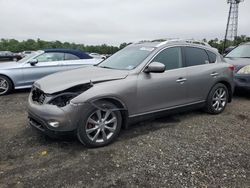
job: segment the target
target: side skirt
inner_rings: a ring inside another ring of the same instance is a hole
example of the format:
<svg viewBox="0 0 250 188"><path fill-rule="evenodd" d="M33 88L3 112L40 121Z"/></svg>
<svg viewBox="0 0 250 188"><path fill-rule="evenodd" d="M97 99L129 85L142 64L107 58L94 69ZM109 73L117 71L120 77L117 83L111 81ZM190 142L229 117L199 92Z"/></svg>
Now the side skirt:
<svg viewBox="0 0 250 188"><path fill-rule="evenodd" d="M143 114L129 116L128 121L128 125L134 124L139 122L141 121L150 120L166 116L170 115L184 112L189 111L195 110L196 109L200 109L204 107L205 107L205 101L201 101L203 102L200 102L188 105L183 106L179 106L171 108L165 109L158 111L154 112L150 112Z"/></svg>

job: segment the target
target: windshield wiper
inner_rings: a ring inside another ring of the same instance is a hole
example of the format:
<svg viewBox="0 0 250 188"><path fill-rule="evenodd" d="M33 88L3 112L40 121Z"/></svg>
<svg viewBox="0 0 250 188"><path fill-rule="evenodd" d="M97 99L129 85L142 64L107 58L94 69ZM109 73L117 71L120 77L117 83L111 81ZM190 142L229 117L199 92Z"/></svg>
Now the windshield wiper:
<svg viewBox="0 0 250 188"><path fill-rule="evenodd" d="M100 66L98 67L109 69L114 69L114 68L106 66Z"/></svg>
<svg viewBox="0 0 250 188"><path fill-rule="evenodd" d="M242 58L250 58L250 57L239 57Z"/></svg>

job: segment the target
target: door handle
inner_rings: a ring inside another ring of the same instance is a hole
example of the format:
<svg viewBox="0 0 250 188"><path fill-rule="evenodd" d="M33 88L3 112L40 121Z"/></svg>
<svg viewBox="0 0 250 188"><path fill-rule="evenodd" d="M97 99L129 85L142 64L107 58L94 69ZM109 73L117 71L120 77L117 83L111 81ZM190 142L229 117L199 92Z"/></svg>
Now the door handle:
<svg viewBox="0 0 250 188"><path fill-rule="evenodd" d="M215 77L219 75L219 73L215 72L214 72L210 74L212 77Z"/></svg>
<svg viewBox="0 0 250 188"><path fill-rule="evenodd" d="M188 80L185 78L180 78L176 80L177 83L181 83L182 84L186 81Z"/></svg>

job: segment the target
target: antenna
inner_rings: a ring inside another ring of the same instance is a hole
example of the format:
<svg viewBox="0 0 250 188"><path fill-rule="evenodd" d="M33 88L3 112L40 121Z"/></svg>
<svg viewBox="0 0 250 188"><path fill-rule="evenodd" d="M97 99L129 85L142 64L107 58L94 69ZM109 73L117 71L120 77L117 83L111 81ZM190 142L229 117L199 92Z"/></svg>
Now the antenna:
<svg viewBox="0 0 250 188"><path fill-rule="evenodd" d="M226 45L227 40L233 41L237 37L238 25L238 19L239 7L239 3L243 2L245 0L227 0L227 3L230 4L229 12L228 17L226 30L224 43L223 52L224 52Z"/></svg>

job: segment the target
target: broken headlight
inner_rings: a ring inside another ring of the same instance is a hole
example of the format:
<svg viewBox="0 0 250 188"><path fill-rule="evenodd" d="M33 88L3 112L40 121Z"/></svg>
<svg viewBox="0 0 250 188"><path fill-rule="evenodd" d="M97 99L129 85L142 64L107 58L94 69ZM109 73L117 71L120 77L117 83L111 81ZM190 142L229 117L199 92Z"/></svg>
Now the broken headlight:
<svg viewBox="0 0 250 188"><path fill-rule="evenodd" d="M63 107L69 104L72 99L78 96L78 93L64 93L60 94L52 98L48 103L48 104L55 105L59 107Z"/></svg>
<svg viewBox="0 0 250 188"><path fill-rule="evenodd" d="M93 86L90 82L89 84L85 84L76 86L60 92L56 93L54 93L52 98L49 100L48 104L55 105L59 107L63 107L69 104L71 100L79 95Z"/></svg>

